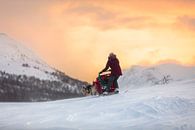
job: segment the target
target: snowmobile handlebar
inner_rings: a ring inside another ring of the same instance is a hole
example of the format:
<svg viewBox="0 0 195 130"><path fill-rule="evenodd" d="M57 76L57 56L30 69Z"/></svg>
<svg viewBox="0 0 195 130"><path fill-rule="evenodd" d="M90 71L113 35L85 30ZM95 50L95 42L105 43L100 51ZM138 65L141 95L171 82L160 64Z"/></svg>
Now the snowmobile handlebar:
<svg viewBox="0 0 195 130"><path fill-rule="evenodd" d="M103 72L98 73L100 74L99 75L103 75L110 74L111 73L111 69L108 70ZM102 73L103 73L104 74L102 74Z"/></svg>

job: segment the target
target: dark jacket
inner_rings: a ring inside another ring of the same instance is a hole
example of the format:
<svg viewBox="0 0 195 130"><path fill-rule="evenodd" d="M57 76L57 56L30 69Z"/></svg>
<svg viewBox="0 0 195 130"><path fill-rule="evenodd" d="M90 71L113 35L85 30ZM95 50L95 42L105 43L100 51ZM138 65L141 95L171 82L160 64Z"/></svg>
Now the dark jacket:
<svg viewBox="0 0 195 130"><path fill-rule="evenodd" d="M108 70L109 66L111 69L111 75L114 76L118 76L122 75L121 67L120 66L119 61L116 56L112 56L114 57L109 57L107 62L106 67L100 72L103 72L107 70Z"/></svg>

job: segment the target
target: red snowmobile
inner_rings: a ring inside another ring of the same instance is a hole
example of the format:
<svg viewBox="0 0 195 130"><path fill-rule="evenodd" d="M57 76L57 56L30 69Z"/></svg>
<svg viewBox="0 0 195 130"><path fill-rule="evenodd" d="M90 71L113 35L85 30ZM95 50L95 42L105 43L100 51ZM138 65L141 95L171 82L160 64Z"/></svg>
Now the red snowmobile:
<svg viewBox="0 0 195 130"><path fill-rule="evenodd" d="M82 90L84 95L102 95L106 88L108 83L109 78L111 74L111 73L112 72L109 71L105 72L101 74L99 74L95 81L94 80L92 85L88 85L82 88L84 89ZM111 88L110 86L109 94L114 94L115 88L114 84L112 84Z"/></svg>

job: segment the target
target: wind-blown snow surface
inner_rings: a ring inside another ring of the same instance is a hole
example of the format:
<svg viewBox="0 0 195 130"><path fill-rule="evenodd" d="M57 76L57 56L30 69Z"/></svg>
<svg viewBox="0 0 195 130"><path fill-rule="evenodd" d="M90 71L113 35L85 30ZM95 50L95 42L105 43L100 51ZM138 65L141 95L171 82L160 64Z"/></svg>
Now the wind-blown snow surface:
<svg viewBox="0 0 195 130"><path fill-rule="evenodd" d="M120 92L120 94L116 95L100 97L96 97L96 96L72 99L63 100L50 102L30 103L0 103L0 129L3 130L195 130L195 79L173 82L168 84L152 86L153 87L146 87L135 89L127 89Z"/></svg>

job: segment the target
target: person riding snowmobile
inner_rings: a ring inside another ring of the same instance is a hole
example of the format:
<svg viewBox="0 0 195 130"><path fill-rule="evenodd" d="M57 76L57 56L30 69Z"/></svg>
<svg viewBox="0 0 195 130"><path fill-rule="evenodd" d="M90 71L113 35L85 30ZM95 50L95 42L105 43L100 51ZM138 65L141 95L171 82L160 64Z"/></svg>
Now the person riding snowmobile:
<svg viewBox="0 0 195 130"><path fill-rule="evenodd" d="M108 94L111 86L112 86L113 83L115 87L115 93L118 93L119 92L119 88L117 80L118 80L118 79L122 74L121 68L119 62L119 61L115 54L114 53L110 53L108 57L108 60L106 64L106 67L101 71L98 73L100 74L106 71L110 68L111 68L111 75L108 81L108 83L106 87L105 92L102 94Z"/></svg>

